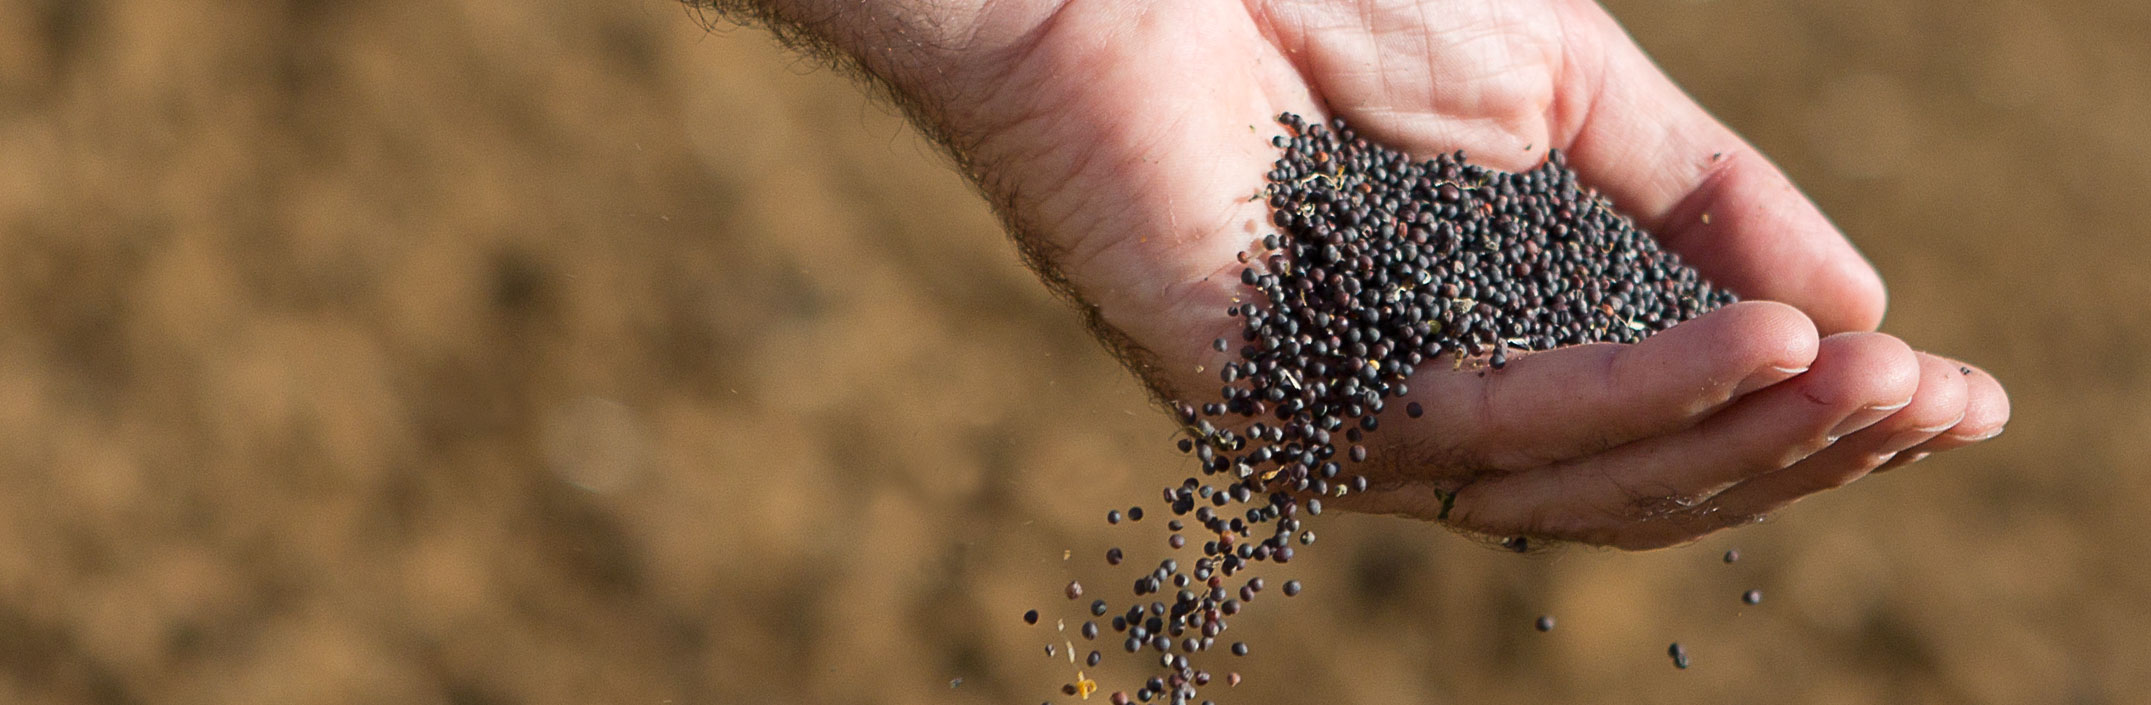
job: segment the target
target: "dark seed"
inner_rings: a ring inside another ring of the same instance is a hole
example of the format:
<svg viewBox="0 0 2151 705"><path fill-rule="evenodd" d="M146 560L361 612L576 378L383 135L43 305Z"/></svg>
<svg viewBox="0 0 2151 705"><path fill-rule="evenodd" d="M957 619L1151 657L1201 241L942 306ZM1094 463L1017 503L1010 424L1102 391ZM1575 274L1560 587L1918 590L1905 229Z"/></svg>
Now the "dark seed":
<svg viewBox="0 0 2151 705"><path fill-rule="evenodd" d="M1555 621L1553 617L1549 615L1541 615L1535 622L1535 628L1540 632L1549 632L1555 627Z"/></svg>
<svg viewBox="0 0 2151 705"><path fill-rule="evenodd" d="M1026 623L1034 625L1038 622L1039 614L1035 609L1024 612L1023 618Z"/></svg>
<svg viewBox="0 0 2151 705"><path fill-rule="evenodd" d="M1171 680L1151 678L1135 699L1190 705L1208 677L1187 667L1187 653L1205 650L1262 587L1255 579L1234 591L1224 581L1257 561L1288 563L1315 535L1303 522L1322 513L1318 498L1369 490L1368 477L1341 469L1369 461L1367 435L1380 432L1386 402L1402 401L1408 418L1422 418L1425 408L1409 398L1411 377L1447 356L1503 370L1512 354L1597 342L1631 343L1735 300L1731 293L1713 286L1581 182L1557 150L1530 172L1507 173L1468 163L1461 151L1421 161L1361 138L1341 120L1313 122L1288 114L1277 116L1287 133L1270 141L1279 152L1260 194L1275 229L1237 255L1241 288L1225 312L1237 330L1210 343L1213 350L1233 356L1218 368L1219 396L1170 404L1184 431L1174 442L1196 459L1200 474L1162 490L1161 499L1173 514L1168 545L1184 551L1190 524L1201 552L1185 573L1174 563L1134 579L1136 595L1175 596L1115 619L1130 630L1129 651L1156 648ZM1518 536L1504 545L1523 552L1531 542ZM1283 592L1298 595L1300 582L1286 581ZM1139 507L1124 513L1139 522Z"/></svg>
<svg viewBox="0 0 2151 705"><path fill-rule="evenodd" d="M1729 564L1737 562L1740 558L1740 552L1736 549L1730 549L1725 552L1722 559L1724 563Z"/></svg>
<svg viewBox="0 0 2151 705"><path fill-rule="evenodd" d="M1080 598L1083 593L1083 588L1079 582L1071 581L1065 589L1065 594L1068 599L1073 600Z"/></svg>
<svg viewBox="0 0 2151 705"><path fill-rule="evenodd" d="M1758 605L1762 600L1762 594L1760 590L1751 589L1745 592L1742 597L1742 601L1746 604L1751 606Z"/></svg>
<svg viewBox="0 0 2151 705"><path fill-rule="evenodd" d="M1680 643L1676 642L1670 645L1667 652L1676 667L1680 669L1685 669L1689 667L1690 662L1688 653Z"/></svg>
<svg viewBox="0 0 2151 705"><path fill-rule="evenodd" d="M1106 515L1106 518L1109 524L1118 524L1121 519L1121 513L1116 510L1109 510Z"/></svg>

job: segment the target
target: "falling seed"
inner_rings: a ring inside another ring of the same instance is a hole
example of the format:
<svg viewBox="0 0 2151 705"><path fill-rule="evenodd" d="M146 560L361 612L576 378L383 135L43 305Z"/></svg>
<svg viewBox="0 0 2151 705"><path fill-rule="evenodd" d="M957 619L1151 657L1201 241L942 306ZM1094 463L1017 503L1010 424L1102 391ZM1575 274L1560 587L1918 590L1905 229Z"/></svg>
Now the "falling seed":
<svg viewBox="0 0 2151 705"><path fill-rule="evenodd" d="M1537 631L1542 632L1549 632L1553 630L1555 626L1555 619L1550 615L1542 615L1537 618L1534 625Z"/></svg>
<svg viewBox="0 0 2151 705"><path fill-rule="evenodd" d="M1165 672L1134 693L1134 700L1194 704L1207 675L1188 667L1187 655L1206 650L1262 588L1258 579L1234 589L1225 581L1259 563L1288 564L1315 536L1305 522L1323 512L1314 498L1369 491L1368 477L1339 467L1367 462L1387 401L1407 399L1415 371L1449 355L1457 365L1478 359L1482 376L1529 352L1594 342L1631 343L1735 300L1638 229L1579 179L1557 150L1531 171L1507 173L1468 163L1462 151L1422 160L1363 140L1343 121L1311 122L1289 114L1278 116L1287 133L1271 140L1279 153L1256 200L1266 201L1273 229L1235 257L1243 263L1226 313L1233 333L1208 343L1225 358L1215 373L1223 385L1217 398L1170 404L1184 432L1173 442L1197 461L1198 474L1163 490L1175 552L1194 542L1200 552L1185 570L1171 559L1131 582L1136 597L1155 596L1112 620L1131 654L1153 647ZM1142 520L1141 507L1108 511L1108 523ZM1407 401L1403 412L1416 420L1426 412L1419 401ZM1528 551L1528 538L1512 537L1505 546ZM1296 597L1302 584L1286 579L1282 592ZM1108 564L1119 565L1124 557L1118 548L1107 551ZM1245 654L1246 642L1234 641L1229 650ZM1537 625L1551 630L1550 614ZM1097 623L1084 622L1087 639Z"/></svg>
<svg viewBox="0 0 2151 705"><path fill-rule="evenodd" d="M1035 625L1038 621L1039 615L1036 609L1032 610L1029 610L1024 613L1023 618L1026 624Z"/></svg>
<svg viewBox="0 0 2151 705"><path fill-rule="evenodd" d="M1231 651L1234 656L1247 656L1249 649L1245 642L1236 642L1231 645Z"/></svg>
<svg viewBox="0 0 2151 705"><path fill-rule="evenodd" d="M1740 559L1741 555L1737 549L1728 549L1723 555L1722 559L1724 563L1729 564L1735 563Z"/></svg>
<svg viewBox="0 0 2151 705"><path fill-rule="evenodd" d="M1690 664L1689 655L1683 646L1679 642L1674 642L1669 647L1667 652L1676 667L1680 669L1684 669L1688 668Z"/></svg>
<svg viewBox="0 0 2151 705"><path fill-rule="evenodd" d="M1118 524L1121 520L1121 513L1117 510L1109 510L1106 515L1107 520L1109 524Z"/></svg>
<svg viewBox="0 0 2151 705"><path fill-rule="evenodd" d="M1760 590L1754 589L1749 589L1742 596L1742 601L1746 604L1751 606L1758 605L1762 600L1762 594Z"/></svg>
<svg viewBox="0 0 2151 705"><path fill-rule="evenodd" d="M1065 588L1066 599L1073 600L1080 598L1083 593L1083 587L1078 581L1071 581Z"/></svg>

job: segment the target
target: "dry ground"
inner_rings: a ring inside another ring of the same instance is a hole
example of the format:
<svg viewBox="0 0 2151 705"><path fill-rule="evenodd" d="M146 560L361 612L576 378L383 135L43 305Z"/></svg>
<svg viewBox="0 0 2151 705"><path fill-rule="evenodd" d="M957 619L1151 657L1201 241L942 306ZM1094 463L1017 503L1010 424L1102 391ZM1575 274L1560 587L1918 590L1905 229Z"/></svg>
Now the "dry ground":
<svg viewBox="0 0 2151 705"><path fill-rule="evenodd" d="M1017 262L980 203L919 138L841 79L785 56L756 31L705 32L670 0L224 1L16 0L0 4L0 703L1037 703L1068 673L1015 617L1071 576L1119 584L1092 559L1107 544L1097 517L1184 474L1167 423ZM2151 202L2151 6L2138 1L1622 2L1612 8L1693 93L1776 157L1873 258L1893 284L1892 333L1988 365L2015 393L2017 422L2001 440L1809 502L1774 521L1681 550L1639 555L1574 550L1516 558L1398 519L1338 517L1297 564L1310 588L1290 609L1260 609L1234 625L1255 645L1236 703L2130 703L2151 691L2151 533L2141 529L2151 503L2146 202ZM1676 673L1661 652L1675 638L1690 644L1697 667ZM1529 630L1540 611L1560 616L1552 635ZM1738 606L1747 587L1766 590L1763 607ZM1748 558L1728 568L1716 553L1737 544Z"/></svg>

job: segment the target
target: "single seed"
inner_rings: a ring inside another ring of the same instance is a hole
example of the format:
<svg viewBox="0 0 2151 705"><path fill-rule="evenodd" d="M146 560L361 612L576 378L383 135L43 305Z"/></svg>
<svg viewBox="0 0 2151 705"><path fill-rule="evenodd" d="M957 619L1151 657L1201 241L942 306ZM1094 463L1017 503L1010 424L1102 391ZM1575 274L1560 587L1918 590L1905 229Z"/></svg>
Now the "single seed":
<svg viewBox="0 0 2151 705"><path fill-rule="evenodd" d="M1074 600L1080 598L1083 593L1083 588L1079 582L1075 581L1071 581L1065 588L1066 597L1070 600Z"/></svg>
<svg viewBox="0 0 2151 705"><path fill-rule="evenodd" d="M1685 669L1689 667L1690 663L1689 655L1682 645L1677 642L1673 642L1669 647L1667 652L1676 667L1680 669Z"/></svg>
<svg viewBox="0 0 2151 705"><path fill-rule="evenodd" d="M1283 588L1285 595L1289 597L1298 595L1301 590L1301 585L1299 581L1295 580L1290 580L1285 583Z"/></svg>
<svg viewBox="0 0 2151 705"><path fill-rule="evenodd" d="M1741 553L1736 549L1728 549L1723 555L1722 559L1724 563L1729 564L1735 563L1740 559Z"/></svg>
<svg viewBox="0 0 2151 705"><path fill-rule="evenodd" d="M1245 642L1234 642L1231 647L1232 654L1236 656L1246 656L1249 650Z"/></svg>
<svg viewBox="0 0 2151 705"><path fill-rule="evenodd" d="M1109 524L1118 524L1121 520L1121 513L1117 510L1109 510L1106 515L1106 518Z"/></svg>
<svg viewBox="0 0 2151 705"><path fill-rule="evenodd" d="M1555 619L1550 615L1540 615L1535 622L1535 628L1540 632L1550 632L1555 627Z"/></svg>
<svg viewBox="0 0 2151 705"><path fill-rule="evenodd" d="M1749 606L1759 605L1762 599L1762 594L1760 590L1750 589L1743 594L1742 601Z"/></svg>
<svg viewBox="0 0 2151 705"><path fill-rule="evenodd" d="M1024 621L1028 624L1034 625L1037 624L1039 618L1039 614L1036 609L1026 611L1023 616Z"/></svg>

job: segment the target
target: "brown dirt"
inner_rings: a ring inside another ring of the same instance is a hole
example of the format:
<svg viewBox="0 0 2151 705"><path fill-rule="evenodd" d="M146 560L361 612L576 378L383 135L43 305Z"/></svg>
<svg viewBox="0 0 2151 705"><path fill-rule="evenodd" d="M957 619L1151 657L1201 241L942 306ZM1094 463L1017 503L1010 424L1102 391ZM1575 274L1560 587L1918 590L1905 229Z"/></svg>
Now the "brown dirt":
<svg viewBox="0 0 2151 705"><path fill-rule="evenodd" d="M1167 422L1020 265L980 203L919 138L837 76L809 69L750 30L707 33L668 0L397 3L29 0L0 4L0 703L1036 703L1070 674L1016 618L1074 576L1110 585L1098 515L1181 475ZM2065 3L1616 3L1615 9L1679 80L1781 162L1874 259L1894 286L1890 331L1986 365L2012 386L2017 422L2002 440L1810 502L1770 523L1675 551L1634 555L1574 550L1519 559L1398 519L1339 518L1297 564L1310 588L1290 609L1259 609L1234 625L1256 648L1232 702L1545 702L1945 703L2128 702L2151 690L2151 537L2139 521L2151 499L2145 203L2151 202L2151 6L2129 0ZM1697 667L1676 673L1662 651L1680 639ZM1531 631L1539 611L1559 615L1554 634ZM1762 608L1739 608L1748 587L1766 590ZM1715 556L1737 544L1748 558L1727 568Z"/></svg>

